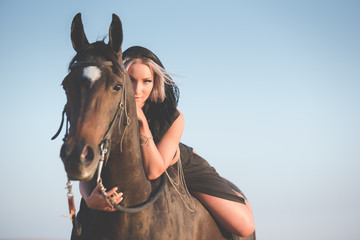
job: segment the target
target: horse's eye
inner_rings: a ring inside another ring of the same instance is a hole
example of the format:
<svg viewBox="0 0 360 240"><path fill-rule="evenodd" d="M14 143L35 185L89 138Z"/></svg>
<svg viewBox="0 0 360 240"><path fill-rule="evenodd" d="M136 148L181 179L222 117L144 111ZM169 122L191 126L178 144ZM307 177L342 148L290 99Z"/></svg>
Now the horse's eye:
<svg viewBox="0 0 360 240"><path fill-rule="evenodd" d="M121 90L122 86L121 84L116 84L113 88L113 90L117 91Z"/></svg>

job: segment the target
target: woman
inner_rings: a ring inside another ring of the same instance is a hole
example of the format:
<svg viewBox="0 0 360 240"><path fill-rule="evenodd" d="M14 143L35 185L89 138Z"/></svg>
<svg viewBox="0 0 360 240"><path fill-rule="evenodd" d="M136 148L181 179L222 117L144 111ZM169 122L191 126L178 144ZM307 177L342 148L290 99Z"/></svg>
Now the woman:
<svg viewBox="0 0 360 240"><path fill-rule="evenodd" d="M124 64L133 84L139 124L141 147L143 158L144 169L148 179L152 180L157 178L163 174L169 166L173 165L179 160L180 156L186 184L191 194L203 204L225 230L233 234L241 236L248 236L254 232L254 222L251 207L239 189L218 175L212 167L189 147L180 142L184 127L184 118L180 111L176 109L179 95L178 88L166 72L160 60L149 50L142 47L136 46L128 49L123 53ZM99 210L110 211L116 211L108 206L103 196L99 193L97 187L92 192L87 182L80 182L80 191L88 207ZM122 201L122 193L116 194L117 188L113 188L107 192L117 204Z"/></svg>

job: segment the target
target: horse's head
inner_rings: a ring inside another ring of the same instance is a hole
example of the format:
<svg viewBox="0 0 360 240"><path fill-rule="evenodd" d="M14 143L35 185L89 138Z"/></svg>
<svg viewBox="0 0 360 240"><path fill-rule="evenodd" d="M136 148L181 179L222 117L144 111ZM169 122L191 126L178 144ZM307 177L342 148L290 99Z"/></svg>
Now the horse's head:
<svg viewBox="0 0 360 240"><path fill-rule="evenodd" d="M124 106L125 86L129 80L121 61L121 47L123 36L121 22L119 18L114 13L109 32L109 43L97 42L90 44L85 35L80 13L74 17L71 28L71 38L73 46L77 53L69 67L70 72L65 78L62 83L64 89L67 97L67 101L65 109L70 125L69 132L61 149L60 155L69 178L75 180L90 180L94 175L101 155L100 144L102 143L106 144L112 133L113 126L117 123L119 115Z"/></svg>

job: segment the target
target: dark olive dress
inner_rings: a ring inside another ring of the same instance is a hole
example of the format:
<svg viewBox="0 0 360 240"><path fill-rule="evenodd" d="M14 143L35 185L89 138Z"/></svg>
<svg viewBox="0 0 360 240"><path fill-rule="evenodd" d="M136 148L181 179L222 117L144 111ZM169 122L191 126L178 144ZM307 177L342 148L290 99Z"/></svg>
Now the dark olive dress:
<svg viewBox="0 0 360 240"><path fill-rule="evenodd" d="M194 153L192 148L182 143L179 144L181 163L182 163L185 180L188 189L193 190L217 197L237 202L244 203L244 199L235 194L234 190L240 192L242 195L241 191L228 181L220 176L212 166L204 159L198 155Z"/></svg>

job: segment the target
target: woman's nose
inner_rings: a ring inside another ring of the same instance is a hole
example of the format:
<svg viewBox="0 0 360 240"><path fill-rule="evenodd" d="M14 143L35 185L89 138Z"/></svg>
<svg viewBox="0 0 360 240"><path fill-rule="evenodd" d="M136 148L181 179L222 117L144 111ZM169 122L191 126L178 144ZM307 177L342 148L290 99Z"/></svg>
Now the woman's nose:
<svg viewBox="0 0 360 240"><path fill-rule="evenodd" d="M134 82L133 85L133 89L135 94L140 93L141 87L139 86L141 85L136 82Z"/></svg>

